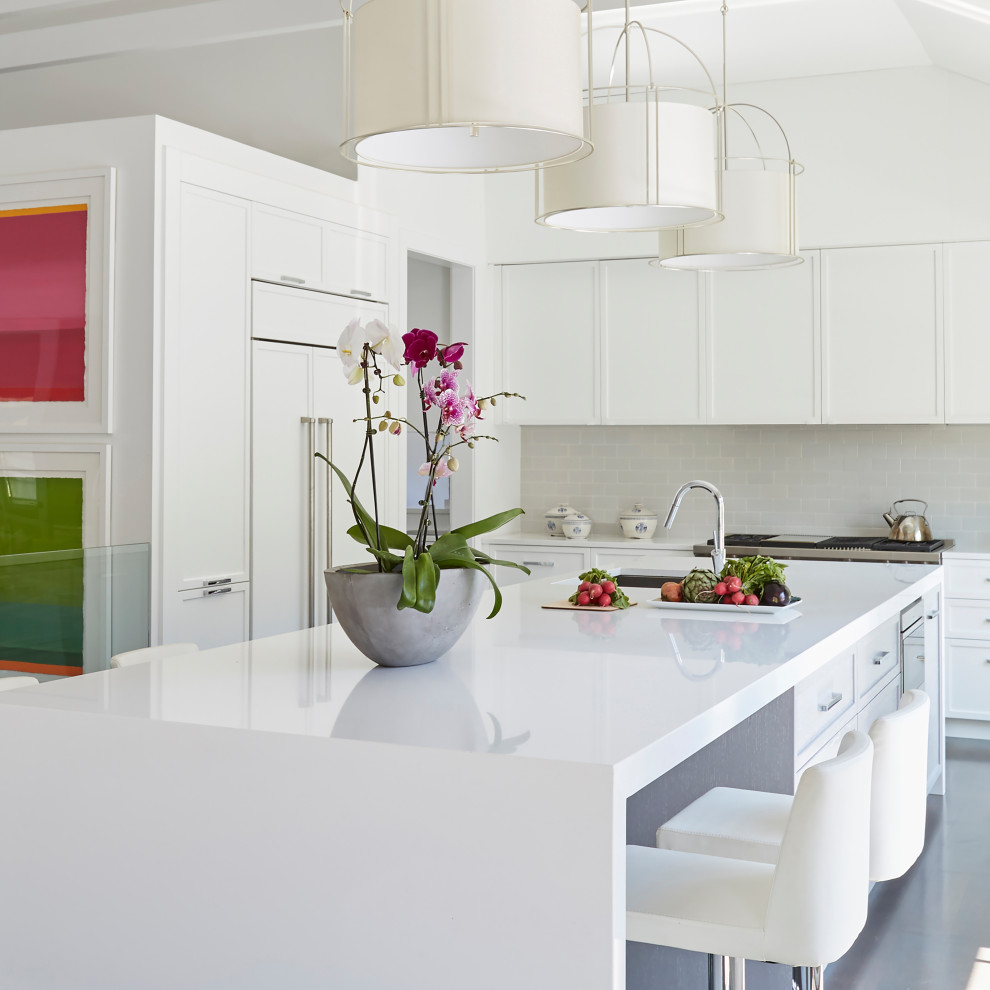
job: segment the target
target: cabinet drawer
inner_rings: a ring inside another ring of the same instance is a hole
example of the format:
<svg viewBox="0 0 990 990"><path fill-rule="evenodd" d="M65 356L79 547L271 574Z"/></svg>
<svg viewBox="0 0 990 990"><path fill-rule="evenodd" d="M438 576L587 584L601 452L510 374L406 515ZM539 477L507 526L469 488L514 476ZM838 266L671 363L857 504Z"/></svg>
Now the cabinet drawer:
<svg viewBox="0 0 990 990"><path fill-rule="evenodd" d="M800 753L806 750L831 727L848 718L855 701L854 688L854 654L850 651L835 658L818 671L796 686L794 699L795 721L795 752Z"/></svg>
<svg viewBox="0 0 990 990"><path fill-rule="evenodd" d="M571 577L575 578L590 567L590 552L588 548L569 547L549 548L540 546L510 545L491 545L487 551L494 557L525 565L531 569L533 578L553 578L561 580Z"/></svg>
<svg viewBox="0 0 990 990"><path fill-rule="evenodd" d="M899 677L894 677L888 685L880 690L878 694L859 711L857 718L857 727L860 731L868 733L876 719L896 711L901 697Z"/></svg>
<svg viewBox="0 0 990 990"><path fill-rule="evenodd" d="M325 288L331 292L384 302L388 302L388 273L387 242L385 238L329 223L325 226L326 265L323 278Z"/></svg>
<svg viewBox="0 0 990 990"><path fill-rule="evenodd" d="M948 642L946 646L946 717L990 720L990 643L984 646L965 642Z"/></svg>
<svg viewBox="0 0 990 990"><path fill-rule="evenodd" d="M946 611L946 636L950 638L973 640L990 640L990 601L985 603L979 602L948 601Z"/></svg>
<svg viewBox="0 0 990 990"><path fill-rule="evenodd" d="M889 621L861 640L855 647L857 688L859 697L863 697L899 664L898 642L899 638L899 619Z"/></svg>
<svg viewBox="0 0 990 990"><path fill-rule="evenodd" d="M950 560L945 562L945 594L947 598L978 599L990 599L990 560Z"/></svg>

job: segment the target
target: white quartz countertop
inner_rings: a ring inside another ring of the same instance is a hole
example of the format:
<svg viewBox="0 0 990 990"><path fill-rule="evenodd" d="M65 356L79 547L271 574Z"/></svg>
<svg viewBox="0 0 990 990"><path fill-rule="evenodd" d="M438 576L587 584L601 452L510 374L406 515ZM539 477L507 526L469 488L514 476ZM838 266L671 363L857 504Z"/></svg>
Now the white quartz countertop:
<svg viewBox="0 0 990 990"><path fill-rule="evenodd" d="M324 627L140 665L49 682L0 694L0 704L31 706L119 718L122 734L129 719L152 720L178 727L192 723L255 733L286 733L321 739L345 739L521 758L612 766L621 789L630 794L767 704L941 580L940 566L798 561L788 565L788 584L802 598L796 618L786 623L743 614L726 616L638 605L624 612L598 613L541 609L542 604L565 598L570 589L544 580L506 588L502 614L487 622L485 605L457 647L436 663L405 669L379 669L356 651L338 626ZM634 601L657 596L652 589L630 589Z"/></svg>
<svg viewBox="0 0 990 990"><path fill-rule="evenodd" d="M942 555L946 558L971 558L980 559L990 557L990 534L984 535L973 535L955 538L955 546Z"/></svg>

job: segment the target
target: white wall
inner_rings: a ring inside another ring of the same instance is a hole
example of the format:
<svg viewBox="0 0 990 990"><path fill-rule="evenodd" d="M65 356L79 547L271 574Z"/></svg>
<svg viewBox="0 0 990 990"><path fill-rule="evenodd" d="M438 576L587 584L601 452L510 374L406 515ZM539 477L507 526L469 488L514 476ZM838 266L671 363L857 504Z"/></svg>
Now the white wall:
<svg viewBox="0 0 990 990"><path fill-rule="evenodd" d="M16 435L17 442L44 444L56 442L110 442L112 446L112 488L110 542L116 544L148 542L151 538L152 431L153 411L150 385L154 321L154 228L155 206L154 154L154 117L49 127L41 127L0 132L0 162L5 176L109 166L117 168L113 374L114 423L112 435Z"/></svg>

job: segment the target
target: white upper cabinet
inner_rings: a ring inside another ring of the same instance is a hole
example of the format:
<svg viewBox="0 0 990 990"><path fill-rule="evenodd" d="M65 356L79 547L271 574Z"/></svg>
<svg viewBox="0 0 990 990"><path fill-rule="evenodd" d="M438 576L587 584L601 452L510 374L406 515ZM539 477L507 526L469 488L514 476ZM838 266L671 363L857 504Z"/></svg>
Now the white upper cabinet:
<svg viewBox="0 0 990 990"><path fill-rule="evenodd" d="M325 220L257 203L252 207L252 277L378 301L388 300L388 241L386 237L361 231Z"/></svg>
<svg viewBox="0 0 990 990"><path fill-rule="evenodd" d="M793 267L750 272L719 272L709 275L709 349L708 422L724 424L804 424L821 423L820 360L820 332L818 286L819 251L803 252L804 263ZM684 361L684 374L691 375L691 360Z"/></svg>
<svg viewBox="0 0 990 990"><path fill-rule="evenodd" d="M695 273L666 271L650 265L647 260L606 261L601 264L602 320L602 420L609 424L695 424L704 422L703 381L705 352L698 277Z"/></svg>
<svg viewBox="0 0 990 990"><path fill-rule="evenodd" d="M598 376L599 356L598 311L598 262L580 262L509 266L501 268L503 388L527 396L527 401L507 400L502 408L505 422L526 425L551 424L598 424L600 415Z"/></svg>
<svg viewBox="0 0 990 990"><path fill-rule="evenodd" d="M990 363L990 242L975 242L944 245L945 389L945 418L947 423L990 423L990 391L986 386L986 370Z"/></svg>
<svg viewBox="0 0 990 990"><path fill-rule="evenodd" d="M823 422L830 423L936 423L944 420L942 381L942 317L940 295L940 245L917 245L826 250L822 251Z"/></svg>

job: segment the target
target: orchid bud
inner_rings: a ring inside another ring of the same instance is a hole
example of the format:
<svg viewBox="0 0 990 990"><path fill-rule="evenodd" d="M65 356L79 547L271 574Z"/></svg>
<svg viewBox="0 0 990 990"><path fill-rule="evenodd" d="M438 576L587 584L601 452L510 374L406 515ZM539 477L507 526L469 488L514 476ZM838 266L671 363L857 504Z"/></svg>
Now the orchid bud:
<svg viewBox="0 0 990 990"><path fill-rule="evenodd" d="M378 429L379 432L382 432L388 428L389 424L385 419L379 422Z"/></svg>
<svg viewBox="0 0 990 990"><path fill-rule="evenodd" d="M447 462L447 466L450 472L456 472L459 467L459 462L455 456L449 456Z"/></svg>
<svg viewBox="0 0 990 990"><path fill-rule="evenodd" d="M463 368L463 364L462 362L458 360L453 363L453 367L457 370L462 370Z"/></svg>
<svg viewBox="0 0 990 990"><path fill-rule="evenodd" d="M390 410L386 410L383 416L387 419L391 419L393 418L391 413Z"/></svg>
<svg viewBox="0 0 990 990"><path fill-rule="evenodd" d="M400 387L405 385L405 380L401 375L397 374L393 377L393 385Z"/></svg>
<svg viewBox="0 0 990 990"><path fill-rule="evenodd" d="M472 442L470 442L468 443L469 449L473 449L475 448L475 444Z"/></svg>
<svg viewBox="0 0 990 990"><path fill-rule="evenodd" d="M397 422L393 422L390 429L390 434L397 436L401 433L401 423Z"/></svg>
<svg viewBox="0 0 990 990"><path fill-rule="evenodd" d="M493 408L497 405L497 401L495 397L491 397L491 404Z"/></svg>
<svg viewBox="0 0 990 990"><path fill-rule="evenodd" d="M478 401L478 405L479 409L483 410L489 407L489 399L483 398Z"/></svg>
<svg viewBox="0 0 990 990"><path fill-rule="evenodd" d="M375 393L372 397L372 401L376 404L380 402L380 398L379 394Z"/></svg>

